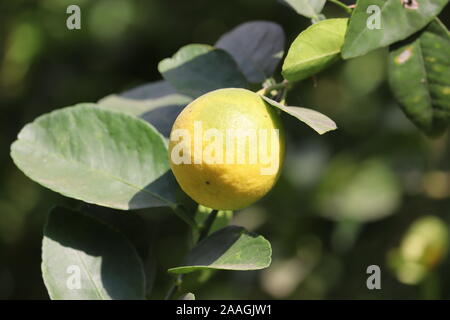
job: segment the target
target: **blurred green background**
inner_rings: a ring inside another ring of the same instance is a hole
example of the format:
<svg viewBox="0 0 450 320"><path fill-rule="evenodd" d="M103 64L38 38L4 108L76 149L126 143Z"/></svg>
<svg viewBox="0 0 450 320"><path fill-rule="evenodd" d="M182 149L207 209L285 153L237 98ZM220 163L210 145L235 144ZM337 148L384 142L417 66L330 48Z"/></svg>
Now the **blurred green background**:
<svg viewBox="0 0 450 320"><path fill-rule="evenodd" d="M394 101L386 82L386 50L378 50L363 57L337 64L316 77L299 83L289 94L288 102L293 105L315 108L337 121L339 130L320 136L293 118L283 114L287 129L287 155L283 174L274 190L259 203L235 215L235 223L264 235L273 245L273 263L269 269L256 272L220 272L189 277L186 285L201 299L351 299L450 298L450 258L446 255L450 218L450 149L449 134L433 140L424 137L405 117ZM9 147L22 127L43 113L80 102L96 101L109 94L122 91L140 84L161 79L157 69L158 62L189 42L213 44L221 35L241 23L252 20L270 20L278 23L285 29L288 44L311 22L274 0L185 1L179 0L14 0L0 3L0 299L48 299L40 271L42 229L49 209L55 204L77 207L79 203L47 190L25 177L14 165L9 155ZM163 298L173 279L164 270L180 263L187 248L188 228L170 212L162 209L123 214L94 209L121 228L136 245L148 263L148 268L157 272L150 298ZM82 30L70 31L66 28L66 9L71 3L81 6ZM374 264L381 267L381 290L368 290L366 268ZM323 13L328 17L343 16L342 10L329 3ZM447 8L440 18L448 24L450 16ZM209 275L209 281L199 285Z"/></svg>

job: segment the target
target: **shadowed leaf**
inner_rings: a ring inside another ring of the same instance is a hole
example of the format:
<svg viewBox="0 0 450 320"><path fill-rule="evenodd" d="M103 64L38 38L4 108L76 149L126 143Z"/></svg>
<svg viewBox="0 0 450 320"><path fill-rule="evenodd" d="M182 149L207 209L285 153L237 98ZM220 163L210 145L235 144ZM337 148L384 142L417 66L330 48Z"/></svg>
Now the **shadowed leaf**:
<svg viewBox="0 0 450 320"><path fill-rule="evenodd" d="M433 136L441 134L448 126L450 122L450 36L444 25L438 21L434 21L425 29L413 37L402 42L392 47L389 58L389 82L394 95L400 104L406 115L422 130L429 135Z"/></svg>
<svg viewBox="0 0 450 320"><path fill-rule="evenodd" d="M252 21L240 25L231 31L223 35L218 41L215 46L228 52L235 59L248 81L255 83L261 82L272 75L283 55L285 38L283 30L278 24L266 21Z"/></svg>
<svg viewBox="0 0 450 320"><path fill-rule="evenodd" d="M122 299L144 299L145 280L142 263L135 250L125 237L119 233L98 220L68 209L57 207L50 212L44 232L42 251L42 273L50 298L56 300L99 300Z"/></svg>
<svg viewBox="0 0 450 320"><path fill-rule="evenodd" d="M166 58L159 63L158 70L167 81L176 88L179 92L195 98L203 94L217 89L230 87L247 88L248 84L244 76L240 71L236 63L230 55L225 51L208 45L196 44L191 44L183 47L170 58Z"/></svg>

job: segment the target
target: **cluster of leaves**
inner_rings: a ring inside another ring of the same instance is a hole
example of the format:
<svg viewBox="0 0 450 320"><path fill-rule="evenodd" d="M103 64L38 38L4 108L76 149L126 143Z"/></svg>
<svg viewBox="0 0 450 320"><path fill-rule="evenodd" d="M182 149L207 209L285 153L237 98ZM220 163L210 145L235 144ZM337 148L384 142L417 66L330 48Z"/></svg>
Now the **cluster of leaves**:
<svg viewBox="0 0 450 320"><path fill-rule="evenodd" d="M389 46L389 81L393 94L408 117L422 130L430 136L440 135L446 130L450 121L450 70L449 66L450 38L449 32L436 16L438 15L448 2L447 0L428 0L424 1L408 0L358 0L349 20L345 19L327 19L313 25L301 33L293 43L283 66L283 74L286 79L296 81L309 77L341 58L348 59L363 55L373 50ZM284 0L301 14L310 18L317 17L325 1ZM371 27L371 18L377 19L379 26ZM375 5L380 11L371 11Z"/></svg>
<svg viewBox="0 0 450 320"><path fill-rule="evenodd" d="M167 139L173 122L183 107L198 96L218 88L235 87L253 89L263 86L259 93L269 104L299 119L321 134L337 127L333 121L315 110L285 105L286 94L292 83L312 76L342 58L346 59L362 55L377 48L391 45L390 81L395 95L405 111L418 126L430 134L440 133L447 126L449 119L448 49L450 45L448 31L435 17L446 4L446 0L423 0L418 8L405 7L399 0L359 0L350 18L326 19L321 13L326 0L283 0L300 14L312 19L313 24L299 35L290 47L282 68L283 81L277 84L272 77L283 55L285 38L282 28L275 23L260 21L244 23L220 38L215 45L191 44L183 47L171 57L160 62L158 68L164 80L144 85L120 94L112 94L95 103L85 103L60 109L42 116L24 127L10 149L16 165L31 179L52 190L87 203L120 210L133 210L166 206L192 227L197 243L187 255L183 264L167 271L178 275L200 270L255 270L270 266L271 248L267 240L240 227L228 226L232 216L229 212L214 212L200 207L196 210L179 188L169 168L167 152ZM146 274L142 260L131 243L117 230L86 213L56 206L51 212L44 232L42 270L45 284L52 299L142 299L146 297ZM367 7L377 3L381 9L382 29L366 29ZM74 265L81 269L81 289L73 290L70 275ZM209 219L212 215L220 218L214 223Z"/></svg>

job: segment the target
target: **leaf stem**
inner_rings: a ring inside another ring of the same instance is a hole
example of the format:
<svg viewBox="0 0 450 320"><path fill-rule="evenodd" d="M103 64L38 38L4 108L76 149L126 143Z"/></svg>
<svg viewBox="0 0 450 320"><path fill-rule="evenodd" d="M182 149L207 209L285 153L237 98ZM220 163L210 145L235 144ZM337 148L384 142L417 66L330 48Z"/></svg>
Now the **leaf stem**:
<svg viewBox="0 0 450 320"><path fill-rule="evenodd" d="M288 80L284 80L281 82L272 84L264 86L263 87L263 88L255 93L266 96L275 90L277 94L272 94L270 98L275 100L278 102L284 101L286 98L287 92L290 88L290 84Z"/></svg>
<svg viewBox="0 0 450 320"><path fill-rule="evenodd" d="M345 4L341 2L338 0L328 0L328 1L333 3L345 10L348 14L351 14L352 12L352 8L351 8Z"/></svg>
<svg viewBox="0 0 450 320"><path fill-rule="evenodd" d="M289 84L289 81L287 80L283 80L282 82L276 83L265 87L259 91L257 92L265 95L266 94L273 90L285 89L288 88Z"/></svg>
<svg viewBox="0 0 450 320"><path fill-rule="evenodd" d="M170 288L165 297L165 300L169 300L173 299L182 282L183 276L181 273L180 275L178 275L175 281L171 287Z"/></svg>
<svg viewBox="0 0 450 320"><path fill-rule="evenodd" d="M208 234L218 214L218 210L213 210L208 216L202 228L201 228L199 237L197 243L201 241L208 236Z"/></svg>

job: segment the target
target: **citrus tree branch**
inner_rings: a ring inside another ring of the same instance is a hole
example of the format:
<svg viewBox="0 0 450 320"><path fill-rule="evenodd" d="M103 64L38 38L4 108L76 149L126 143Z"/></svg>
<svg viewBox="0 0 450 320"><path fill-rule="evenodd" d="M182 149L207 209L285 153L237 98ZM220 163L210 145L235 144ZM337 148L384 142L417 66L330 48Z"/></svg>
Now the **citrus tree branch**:
<svg viewBox="0 0 450 320"><path fill-rule="evenodd" d="M197 243L201 241L205 238L206 238L216 218L218 214L218 210L213 210L208 216L203 226L200 230L200 234Z"/></svg>
<svg viewBox="0 0 450 320"><path fill-rule="evenodd" d="M218 214L218 210L213 210L208 216L205 221L203 225L200 229L200 234L197 243L198 243L207 237L214 222L217 217ZM176 293L180 287L182 283L183 279L183 274L179 274L181 275L178 275L175 281L171 287L170 288L166 295L165 300L168 300L173 299Z"/></svg>

